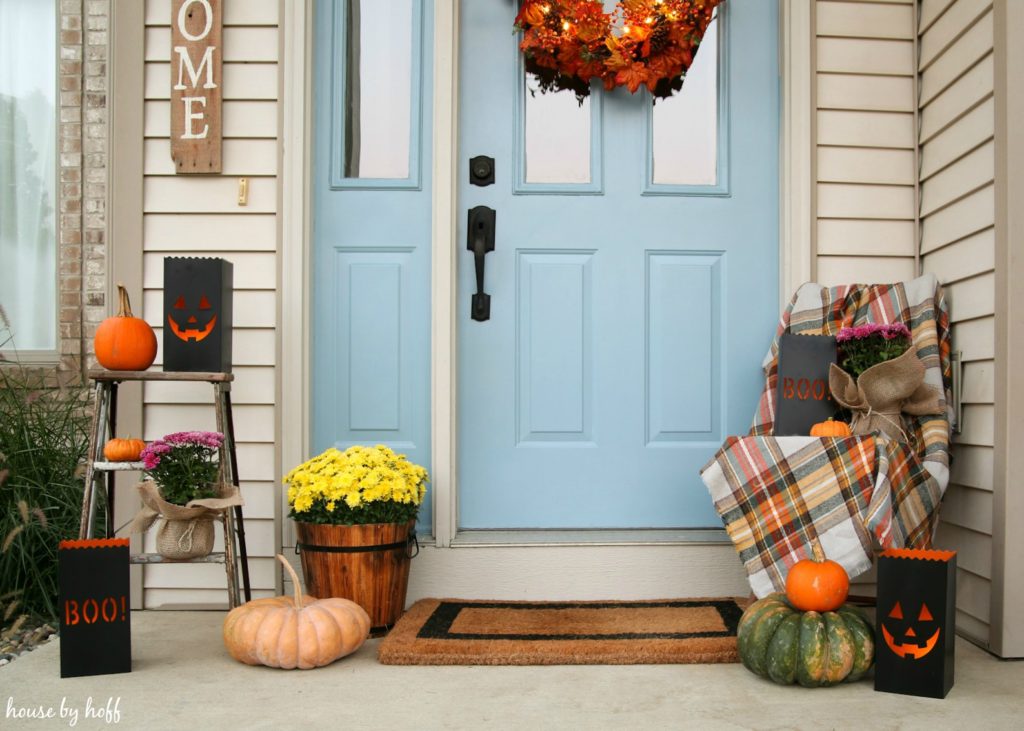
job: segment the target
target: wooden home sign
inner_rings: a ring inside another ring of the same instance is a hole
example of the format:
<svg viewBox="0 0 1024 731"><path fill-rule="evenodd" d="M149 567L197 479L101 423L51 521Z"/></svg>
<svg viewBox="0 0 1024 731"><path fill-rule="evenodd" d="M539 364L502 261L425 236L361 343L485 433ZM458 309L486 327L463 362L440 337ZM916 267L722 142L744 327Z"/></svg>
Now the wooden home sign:
<svg viewBox="0 0 1024 731"><path fill-rule="evenodd" d="M173 0L171 26L171 154L177 174L203 174L220 173L222 169L222 0Z"/></svg>

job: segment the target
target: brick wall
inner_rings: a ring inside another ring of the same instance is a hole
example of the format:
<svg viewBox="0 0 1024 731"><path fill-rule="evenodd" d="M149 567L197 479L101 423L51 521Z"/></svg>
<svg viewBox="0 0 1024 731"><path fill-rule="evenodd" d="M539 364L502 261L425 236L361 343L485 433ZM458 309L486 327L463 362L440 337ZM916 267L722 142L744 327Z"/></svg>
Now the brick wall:
<svg viewBox="0 0 1024 731"><path fill-rule="evenodd" d="M59 157L59 281L60 293L59 330L60 370L79 373L86 364L82 356L89 353L95 328L107 314L107 258L106 243L107 209L108 115L107 105L109 0L60 0L59 73L60 100Z"/></svg>

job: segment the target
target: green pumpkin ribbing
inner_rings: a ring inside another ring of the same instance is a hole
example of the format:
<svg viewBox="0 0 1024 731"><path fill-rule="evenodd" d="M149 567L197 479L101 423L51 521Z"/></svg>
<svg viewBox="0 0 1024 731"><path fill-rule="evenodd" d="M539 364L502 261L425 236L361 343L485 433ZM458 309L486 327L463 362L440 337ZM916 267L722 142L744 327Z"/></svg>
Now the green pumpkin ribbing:
<svg viewBox="0 0 1024 731"><path fill-rule="evenodd" d="M738 627L738 648L743 664L752 671L757 672L751 664L751 660L755 654L760 655L764 654L761 650L755 651L752 645L752 641L754 630L759 624L763 616L770 612L786 605L778 598L782 595L775 594L753 603L744 613Z"/></svg>
<svg viewBox="0 0 1024 731"><path fill-rule="evenodd" d="M842 682L852 670L854 658L853 636L847 628L841 616L835 612L826 612L824 615L827 637L828 654L824 676L824 684L833 685Z"/></svg>
<svg viewBox="0 0 1024 731"><path fill-rule="evenodd" d="M749 640L752 651L750 657L750 669L756 673L763 676L767 673L767 651L768 645L778 626L792 610L781 604L770 607L753 626Z"/></svg>
<svg viewBox="0 0 1024 731"><path fill-rule="evenodd" d="M874 655L874 635L871 627L862 613L849 606L845 606L837 610L851 634L854 654L852 667L850 673L845 677L845 682L852 682L860 679L871 666Z"/></svg>
<svg viewBox="0 0 1024 731"><path fill-rule="evenodd" d="M820 613L813 611L808 611L801 615L799 637L799 656L797 668L797 682L806 687L816 687L822 684L824 678L828 647L826 630L824 620Z"/></svg>
<svg viewBox="0 0 1024 731"><path fill-rule="evenodd" d="M791 684L795 681L797 664L798 660L800 615L792 611L780 624L769 642L767 650L767 676L773 681L780 684Z"/></svg>

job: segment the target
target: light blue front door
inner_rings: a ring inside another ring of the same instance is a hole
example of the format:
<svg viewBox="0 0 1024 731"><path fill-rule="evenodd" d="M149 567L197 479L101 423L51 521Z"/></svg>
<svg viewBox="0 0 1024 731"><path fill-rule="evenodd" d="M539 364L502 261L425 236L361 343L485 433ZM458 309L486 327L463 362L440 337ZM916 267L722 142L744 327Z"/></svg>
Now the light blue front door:
<svg viewBox="0 0 1024 731"><path fill-rule="evenodd" d="M776 323L778 306L778 125L777 4L769 0L728 0L709 36L697 57L718 70L701 90L694 69L692 97L654 105L645 93L595 91L581 108L566 91L561 102L529 93L512 29L518 3L508 0L462 0L460 23L460 146L458 321L458 487L460 528L633 528L721 526L697 473L728 434L747 430L761 385L760 363ZM467 212L480 205L495 210L495 249L484 256L484 290L490 297L490 319L473 320L471 298L477 288L474 254L468 251ZM471 185L468 160L478 156L494 157L495 184Z"/></svg>
<svg viewBox="0 0 1024 731"><path fill-rule="evenodd" d="M431 0L318 0L316 7L314 72L313 241L311 262L312 438L314 453L333 446L343 449L354 444L386 444L424 466L430 467L430 328L431 134ZM420 524L430 526L432 507L428 498L420 512Z"/></svg>

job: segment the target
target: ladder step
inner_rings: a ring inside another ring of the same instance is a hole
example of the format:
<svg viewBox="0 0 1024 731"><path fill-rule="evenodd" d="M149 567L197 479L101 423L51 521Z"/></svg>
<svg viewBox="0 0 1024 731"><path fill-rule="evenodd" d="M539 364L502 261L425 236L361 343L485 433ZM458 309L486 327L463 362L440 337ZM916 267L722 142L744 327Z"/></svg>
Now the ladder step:
<svg viewBox="0 0 1024 731"><path fill-rule="evenodd" d="M97 461L93 463L94 469L98 471L143 471L145 467L143 462L121 462Z"/></svg>
<svg viewBox="0 0 1024 731"><path fill-rule="evenodd" d="M201 557L190 559L169 559L157 553L151 553L133 554L130 558L130 563L135 564L161 564L214 563L225 563L225 553L221 552L217 552Z"/></svg>

